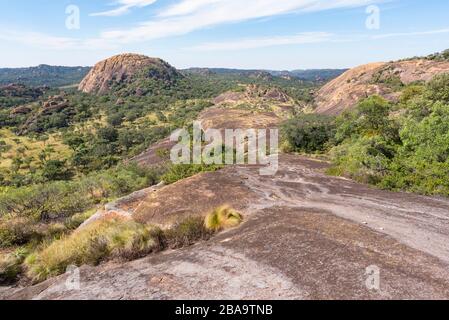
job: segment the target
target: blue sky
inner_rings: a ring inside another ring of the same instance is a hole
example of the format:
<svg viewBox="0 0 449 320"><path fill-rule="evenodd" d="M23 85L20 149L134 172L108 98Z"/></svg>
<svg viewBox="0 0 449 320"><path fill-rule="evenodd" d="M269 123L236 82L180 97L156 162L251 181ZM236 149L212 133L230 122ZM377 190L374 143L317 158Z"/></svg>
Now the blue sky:
<svg viewBox="0 0 449 320"><path fill-rule="evenodd" d="M42 64L63 65L92 65L98 61L118 53L133 52L162 58L178 68L195 67L218 67L278 69L335 68L351 67L368 62L385 61L440 51L449 48L449 0L277 0L94 0L0 0L0 67L16 67Z"/></svg>

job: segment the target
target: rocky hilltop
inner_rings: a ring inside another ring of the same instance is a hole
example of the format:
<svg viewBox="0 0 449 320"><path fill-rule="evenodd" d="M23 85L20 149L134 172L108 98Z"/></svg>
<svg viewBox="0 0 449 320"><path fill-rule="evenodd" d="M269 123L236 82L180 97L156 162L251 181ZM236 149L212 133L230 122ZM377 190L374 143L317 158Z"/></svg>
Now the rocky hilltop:
<svg viewBox="0 0 449 320"><path fill-rule="evenodd" d="M151 58L143 55L133 54L120 54L102 61L96 64L82 81L79 86L79 90L86 93L103 94L107 93L117 85L129 84L139 80L152 79L158 80L164 82L172 82L181 76L176 69L164 61L158 58ZM138 87L136 91L140 91Z"/></svg>
<svg viewBox="0 0 449 320"><path fill-rule="evenodd" d="M393 100L398 97L398 89L403 85L407 85L416 82L427 82L437 75L445 73L449 73L449 61L441 61L423 58L385 63L382 62L369 64L357 67L346 72L342 75L327 84L317 92L315 101L317 113L334 115L354 106L362 99L374 94L380 95L388 99Z"/></svg>

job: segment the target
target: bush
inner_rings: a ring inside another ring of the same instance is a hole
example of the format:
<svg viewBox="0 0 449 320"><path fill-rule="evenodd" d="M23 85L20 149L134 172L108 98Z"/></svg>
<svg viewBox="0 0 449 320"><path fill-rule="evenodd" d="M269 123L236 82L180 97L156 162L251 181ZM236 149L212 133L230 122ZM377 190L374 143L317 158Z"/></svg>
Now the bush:
<svg viewBox="0 0 449 320"><path fill-rule="evenodd" d="M438 101L446 103L449 103L449 74L444 74L436 76L428 83L427 90L426 97L430 99L435 102Z"/></svg>
<svg viewBox="0 0 449 320"><path fill-rule="evenodd" d="M333 138L335 133L335 126L333 117L322 115L310 114L312 115L302 115L294 119L289 120L283 124L282 132L284 140L285 138L293 151L310 153L317 152L324 152L328 147L330 142Z"/></svg>
<svg viewBox="0 0 449 320"><path fill-rule="evenodd" d="M63 224L58 222L46 223L36 223L33 219L21 218L4 219L0 220L0 248L7 248L16 246L27 245L37 246L40 243L46 240L52 240L55 238L60 236L68 231L68 228Z"/></svg>
<svg viewBox="0 0 449 320"><path fill-rule="evenodd" d="M31 220L24 218L17 218L13 219L4 219L0 220L0 248L6 248L14 246L23 245L29 242L37 236L32 224Z"/></svg>
<svg viewBox="0 0 449 320"><path fill-rule="evenodd" d="M331 153L333 159L334 167L328 172L347 176L359 182L377 184L388 174L392 157L394 157L394 146L388 144L388 142L380 136L364 137L348 141L334 148Z"/></svg>
<svg viewBox="0 0 449 320"><path fill-rule="evenodd" d="M410 191L430 195L449 196L449 75L436 76L429 84L422 86L410 86L404 90L399 103L394 107L381 98L375 96L362 101L354 111L346 113L337 118L336 141L338 145L331 152L334 164L329 173L347 175L359 181L375 184L385 189Z"/></svg>
<svg viewBox="0 0 449 320"><path fill-rule="evenodd" d="M40 185L15 189L11 189L8 193L0 196L0 216L9 215L20 217L33 218L37 221L43 221L59 217L66 217L74 213L86 210L92 203L92 199L88 199L77 183L57 182Z"/></svg>
<svg viewBox="0 0 449 320"><path fill-rule="evenodd" d="M1 255L0 253L0 285L8 284L16 281L19 275L22 271L22 264L27 254L27 249L18 249L14 252L9 254Z"/></svg>
<svg viewBox="0 0 449 320"><path fill-rule="evenodd" d="M226 229L235 227L239 225L243 221L243 217L239 213L227 206L223 206L216 209L205 218L205 225L206 229L211 231L216 232Z"/></svg>
<svg viewBox="0 0 449 320"><path fill-rule="evenodd" d="M110 198L119 197L134 191L146 188L159 182L160 173L158 169L143 169L134 164L127 166L122 166L97 174L93 174L83 178L79 181L61 182L54 182L26 187L9 189L6 193L0 194L0 216L9 216L33 218L38 221L45 221L60 218L70 217L71 215L85 211L91 208L100 201L104 201Z"/></svg>

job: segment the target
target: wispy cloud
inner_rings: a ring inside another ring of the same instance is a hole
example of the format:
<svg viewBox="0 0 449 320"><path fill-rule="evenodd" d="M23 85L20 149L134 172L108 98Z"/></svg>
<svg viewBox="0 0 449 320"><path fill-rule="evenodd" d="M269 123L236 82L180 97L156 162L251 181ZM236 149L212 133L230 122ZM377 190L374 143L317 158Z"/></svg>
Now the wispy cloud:
<svg viewBox="0 0 449 320"><path fill-rule="evenodd" d="M96 37L86 39L54 36L35 32L18 32L0 31L0 39L26 44L32 46L61 50L68 49L105 49L116 48L124 44L133 43L187 34L199 30L219 25L272 17L288 14L295 14L335 9L360 7L375 3L384 2L388 0L244 0L181 0L163 8L150 20L128 29L119 29L102 32ZM304 32L298 34L244 39L239 39L222 42L205 43L189 49L210 51L215 50L237 50L296 44L304 44L335 41L345 41L343 37L324 32ZM93 15L111 16L123 14L134 8L149 6L158 0L118 0L114 3L119 7L110 11L94 13ZM378 39L403 35L413 35L397 33L376 36ZM437 31L442 33L447 29ZM430 34L428 33L413 33L416 34Z"/></svg>
<svg viewBox="0 0 449 320"><path fill-rule="evenodd" d="M103 39L82 39L66 37L59 37L37 32L6 31L0 31L0 40L8 41L45 49L58 50L87 50L110 49L118 48L117 46L110 42Z"/></svg>
<svg viewBox="0 0 449 320"><path fill-rule="evenodd" d="M89 15L92 16L110 16L108 17L120 16L130 12L131 9L135 7L140 8L148 6L156 2L158 0L119 0L113 4L119 7L117 8L103 12L93 13Z"/></svg>
<svg viewBox="0 0 449 320"><path fill-rule="evenodd" d="M407 32L392 33L376 35L371 38L375 39L381 39L399 37L421 36L440 34L444 34L449 33L449 28L445 28L447 29L441 29L425 31Z"/></svg>
<svg viewBox="0 0 449 320"><path fill-rule="evenodd" d="M247 39L240 39L232 41L206 43L201 45L189 48L196 51L227 51L251 49L287 45L294 45L305 44L320 43L334 41L335 37L332 33L322 32L306 32L288 36L282 36Z"/></svg>
<svg viewBox="0 0 449 320"><path fill-rule="evenodd" d="M197 30L219 25L239 22L294 13L298 13L364 6L369 4L383 2L382 0L278 0L182 0L177 3L167 7L160 11L157 17L149 21L141 23L137 27L126 29L108 31L101 34L102 38L118 41L123 43L136 42L187 34Z"/></svg>

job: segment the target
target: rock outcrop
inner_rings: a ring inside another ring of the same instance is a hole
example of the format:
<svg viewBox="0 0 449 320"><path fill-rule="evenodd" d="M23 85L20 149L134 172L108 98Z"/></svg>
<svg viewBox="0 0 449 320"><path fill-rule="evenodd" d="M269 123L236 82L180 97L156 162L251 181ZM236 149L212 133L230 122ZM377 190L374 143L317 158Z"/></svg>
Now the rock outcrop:
<svg viewBox="0 0 449 320"><path fill-rule="evenodd" d="M315 101L317 113L335 115L353 107L361 100L371 95L376 94L380 95L390 100L394 100L399 96L394 86L400 84L408 84L419 81L426 82L432 79L434 76L445 73L449 73L449 61L437 61L425 59L414 59L395 62L385 63L373 63L357 67L348 71L339 77L328 83L317 92Z"/></svg>
<svg viewBox="0 0 449 320"><path fill-rule="evenodd" d="M134 211L133 217L140 222L167 226L181 218L205 213L226 202L244 215L245 221L240 227L218 234L207 242L201 242L187 248L150 255L142 259L126 263L112 262L96 267L83 266L79 270L80 288L65 285L74 277L71 272L32 287L0 289L0 299L41 299L46 300L79 299L94 300L117 299L150 299L154 300L181 299L255 300L262 299L364 300L371 299L449 299L449 265L449 201L403 193L395 193L379 190L344 179L326 176L323 172L328 167L325 163L293 155L281 155L279 170L275 176L261 176L256 166L230 166L221 171L201 174L165 187L149 194ZM366 284L375 265L381 272L380 288L376 290Z"/></svg>
<svg viewBox="0 0 449 320"><path fill-rule="evenodd" d="M70 103L64 95L57 95L49 97L46 101L41 102L40 106L35 112L29 107L20 107L12 110L12 114L31 114L27 120L21 127L18 132L19 135L25 135L32 131L32 128L36 127L37 124L40 118L57 113L61 112L70 107Z"/></svg>
<svg viewBox="0 0 449 320"><path fill-rule="evenodd" d="M163 60L156 58L151 58L143 55L133 54L121 54L102 61L96 64L80 84L78 89L86 93L100 94L100 95L108 93L115 85L128 84L141 79L154 79L166 82L171 82L180 77L180 73L173 67ZM143 94L141 87L135 90Z"/></svg>

